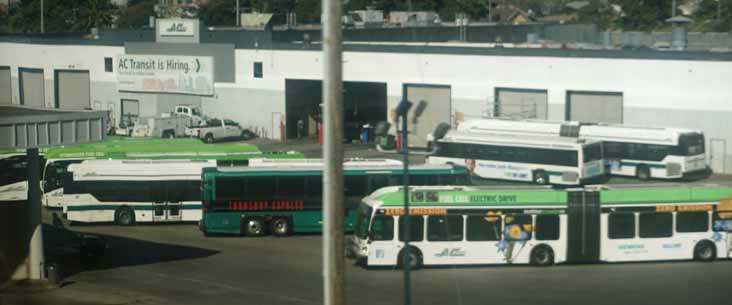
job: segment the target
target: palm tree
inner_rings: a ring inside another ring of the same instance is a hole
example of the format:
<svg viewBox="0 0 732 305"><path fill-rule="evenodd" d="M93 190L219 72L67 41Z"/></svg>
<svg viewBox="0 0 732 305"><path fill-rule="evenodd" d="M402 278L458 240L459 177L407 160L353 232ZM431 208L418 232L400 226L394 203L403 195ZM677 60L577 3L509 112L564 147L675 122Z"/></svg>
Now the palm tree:
<svg viewBox="0 0 732 305"><path fill-rule="evenodd" d="M86 0L81 9L80 15L80 24L77 24L84 30L88 30L92 28L97 28L110 25L113 20L112 16L115 8L110 2L109 0Z"/></svg>

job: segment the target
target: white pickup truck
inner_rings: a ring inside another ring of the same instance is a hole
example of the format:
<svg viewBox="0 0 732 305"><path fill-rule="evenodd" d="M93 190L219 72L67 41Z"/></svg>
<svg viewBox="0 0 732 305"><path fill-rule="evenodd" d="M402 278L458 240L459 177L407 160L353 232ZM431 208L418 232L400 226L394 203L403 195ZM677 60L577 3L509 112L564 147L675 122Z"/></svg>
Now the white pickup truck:
<svg viewBox="0 0 732 305"><path fill-rule="evenodd" d="M202 125L187 128L185 132L188 135L202 139L207 143L212 143L215 141L225 139L241 139L248 140L257 136L248 129L242 129L240 125L237 123L228 119L220 120L222 119L209 119Z"/></svg>

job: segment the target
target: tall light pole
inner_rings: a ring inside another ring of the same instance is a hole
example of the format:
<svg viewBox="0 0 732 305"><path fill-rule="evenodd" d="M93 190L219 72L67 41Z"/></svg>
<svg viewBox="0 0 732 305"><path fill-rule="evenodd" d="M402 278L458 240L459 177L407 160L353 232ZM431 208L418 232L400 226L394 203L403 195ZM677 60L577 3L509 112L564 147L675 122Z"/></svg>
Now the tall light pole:
<svg viewBox="0 0 732 305"><path fill-rule="evenodd" d="M239 27L241 26L240 17L240 11L239 0L236 0L236 7L235 11L236 15L236 23L235 27Z"/></svg>
<svg viewBox="0 0 732 305"><path fill-rule="evenodd" d="M41 0L40 3L40 9L41 17L40 19L41 33L43 33L45 32L44 19L44 0Z"/></svg>
<svg viewBox="0 0 732 305"><path fill-rule="evenodd" d="M323 89L322 93L324 100L324 159L325 166L323 176L323 218L324 222L323 249L324 305L345 305L344 286L344 268L345 264L344 251L344 213L343 198L344 194L343 157L343 96L342 73L342 34L340 21L342 13L342 0L323 0L322 9L323 22L322 37L323 59Z"/></svg>

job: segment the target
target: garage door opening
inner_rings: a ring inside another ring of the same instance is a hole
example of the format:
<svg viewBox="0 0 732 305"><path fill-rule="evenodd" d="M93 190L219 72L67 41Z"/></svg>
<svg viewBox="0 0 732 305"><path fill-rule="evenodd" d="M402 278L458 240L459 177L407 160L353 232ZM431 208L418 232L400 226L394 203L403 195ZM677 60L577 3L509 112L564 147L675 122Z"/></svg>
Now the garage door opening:
<svg viewBox="0 0 732 305"><path fill-rule="evenodd" d="M363 125L368 124L374 125L377 121L383 121L387 116L387 106L386 83L368 82L357 82L347 81L343 83L344 91L344 137L348 140L358 140ZM321 121L322 111L321 107L322 101L322 80L306 80L286 79L285 89L286 115L286 138L291 139L298 137L298 120L301 124L300 137L317 137L317 123Z"/></svg>
<svg viewBox="0 0 732 305"><path fill-rule="evenodd" d="M565 117L567 120L591 123L623 123L623 94L619 92L580 91L567 91L566 112Z"/></svg>
<svg viewBox="0 0 732 305"><path fill-rule="evenodd" d="M517 119L547 119L547 90L528 89L520 88L495 88L494 116L497 117Z"/></svg>

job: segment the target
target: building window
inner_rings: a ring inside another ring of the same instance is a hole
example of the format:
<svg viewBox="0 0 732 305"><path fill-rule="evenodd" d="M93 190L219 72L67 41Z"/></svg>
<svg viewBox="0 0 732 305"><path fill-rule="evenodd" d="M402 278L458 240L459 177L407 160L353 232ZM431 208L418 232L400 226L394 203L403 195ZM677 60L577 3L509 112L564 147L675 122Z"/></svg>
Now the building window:
<svg viewBox="0 0 732 305"><path fill-rule="evenodd" d="M105 72L113 72L113 61L111 57L106 57L105 56L104 61Z"/></svg>
<svg viewBox="0 0 732 305"><path fill-rule="evenodd" d="M262 62L254 62L254 78L262 78L263 76L263 67Z"/></svg>

